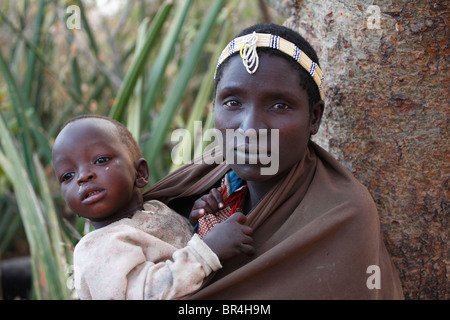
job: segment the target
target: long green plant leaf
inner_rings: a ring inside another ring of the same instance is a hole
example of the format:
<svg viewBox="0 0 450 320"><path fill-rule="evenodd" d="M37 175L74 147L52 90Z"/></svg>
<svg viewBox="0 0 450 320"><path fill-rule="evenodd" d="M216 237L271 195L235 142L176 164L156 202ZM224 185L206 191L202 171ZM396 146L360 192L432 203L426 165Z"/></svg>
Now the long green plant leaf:
<svg viewBox="0 0 450 320"><path fill-rule="evenodd" d="M167 67L168 63L173 55L175 45L190 8L192 4L193 0L186 0L178 8L172 22L169 30L159 51L147 80L145 96L142 109L142 116L141 120L142 124L149 121L148 120L149 113L154 104L156 96L160 89L162 82L161 80Z"/></svg>
<svg viewBox="0 0 450 320"><path fill-rule="evenodd" d="M27 53L27 69L24 80L24 95L26 99L30 100L31 96L32 86L35 74L35 66L37 58L35 52L30 49ZM41 30L44 19L44 15L45 1L43 0L39 0L38 10L36 15L34 24L33 29L33 34L31 42L33 43L34 47L38 47L40 42Z"/></svg>
<svg viewBox="0 0 450 320"><path fill-rule="evenodd" d="M211 58L207 72L205 74L201 85L188 120L186 128L190 134L186 137L185 136L180 144L181 150L190 150L191 159L203 151L203 143L197 145L194 140L198 134L195 130L194 122L202 120L202 118L208 105L208 101L211 97L214 85L214 75L217 64L217 59L226 44L229 40L231 25L230 20L226 19L222 30L221 37L216 47L216 50ZM181 157L180 153L175 154L176 159L173 159L173 163L170 172L182 165L182 161L177 157ZM204 121L202 128L204 130L211 128L211 121Z"/></svg>
<svg viewBox="0 0 450 320"><path fill-rule="evenodd" d="M59 284L65 284L67 279L66 275L66 271L68 264L64 249L64 244L62 230L51 192L47 181L48 179L40 162L37 156L35 156L34 161L38 177L41 200L42 209L45 213L47 232L50 236L49 240L52 248L55 262L55 267L58 271L52 276L58 279ZM69 299L69 292L65 286L61 292L63 299Z"/></svg>
<svg viewBox="0 0 450 320"><path fill-rule="evenodd" d="M86 33L88 37L89 41L89 48L91 48L93 52L95 57L98 58L99 52L97 42L94 36L88 20L85 13L85 8L83 3L82 0L77 0L76 2L78 7L80 8L80 14L83 27L83 29Z"/></svg>
<svg viewBox="0 0 450 320"><path fill-rule="evenodd" d="M16 197L17 203L29 244L32 258L32 270L34 294L37 299L64 299L68 298L67 287L65 287L65 282L61 281L59 270L49 236L49 231L46 225L46 221L43 214L38 196L36 194L26 170L25 169L20 155L15 146L14 141L6 125L3 115L0 112L0 135L1 139L0 152L0 164L13 186Z"/></svg>
<svg viewBox="0 0 450 320"><path fill-rule="evenodd" d="M146 156L147 160L151 165L159 154L166 139L167 133L174 116L178 109L190 79L196 67L205 43L210 31L223 4L223 0L216 0L213 4L203 21L191 47L182 65L174 84L171 88L158 118L152 130L149 141L150 145Z"/></svg>
<svg viewBox="0 0 450 320"><path fill-rule="evenodd" d="M143 67L147 60L148 55L154 44L157 37L173 6L172 2L167 1L163 5L160 10L159 10L150 27L147 38L139 53L134 60L126 75L109 115L112 119L119 120L123 120L123 115L129 99L133 93L134 88L138 78L141 74Z"/></svg>
<svg viewBox="0 0 450 320"><path fill-rule="evenodd" d="M50 77L54 79L54 83L58 85L72 100L78 104L82 105L87 109L87 104L83 100L72 88L63 82L58 81L58 73L54 71L51 67L51 63L47 60L42 52L39 48L35 46L33 42L28 39L24 34L23 31L15 27L6 15L0 10L0 17L18 37L22 39L25 43L28 49L33 51L36 57L43 65L47 73Z"/></svg>
<svg viewBox="0 0 450 320"><path fill-rule="evenodd" d="M20 138L19 138L24 154L23 154L28 173L29 173L33 185L36 186L37 182L35 173L33 169L32 151L31 149L33 145L27 123L27 119L25 118L26 112L25 102L22 95L20 90L13 76L10 71L6 62L3 56L0 51L0 70L3 74L5 80L8 87L10 97L12 101L15 114L19 125L20 131Z"/></svg>
<svg viewBox="0 0 450 320"><path fill-rule="evenodd" d="M132 97L128 108L127 127L129 129L136 141L139 141L140 134L141 128L141 118L142 96L142 92L143 80L141 76L137 81L134 89L134 93ZM136 55L138 55L141 50L144 43L147 30L148 26L149 19L145 18L141 23L139 27L138 32L136 43Z"/></svg>

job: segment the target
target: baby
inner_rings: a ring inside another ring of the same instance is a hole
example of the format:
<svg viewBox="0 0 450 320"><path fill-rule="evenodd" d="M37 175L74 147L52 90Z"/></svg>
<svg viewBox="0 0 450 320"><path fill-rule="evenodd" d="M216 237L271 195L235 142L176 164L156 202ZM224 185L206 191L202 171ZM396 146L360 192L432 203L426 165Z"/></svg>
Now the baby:
<svg viewBox="0 0 450 320"><path fill-rule="evenodd" d="M75 287L80 299L177 299L192 293L201 287L206 277L222 267L220 262L240 253L253 254L251 228L244 225L246 218L243 214L235 214L224 222L216 226L202 239L193 232L192 225L183 217L161 202L154 200L143 203L142 190L148 183L149 168L130 132L120 123L105 117L88 115L74 118L68 121L55 140L52 155L55 172L64 198L68 206L79 216L89 219L96 229L83 237L75 247L74 256L74 267ZM197 204L196 211L201 209Z"/></svg>

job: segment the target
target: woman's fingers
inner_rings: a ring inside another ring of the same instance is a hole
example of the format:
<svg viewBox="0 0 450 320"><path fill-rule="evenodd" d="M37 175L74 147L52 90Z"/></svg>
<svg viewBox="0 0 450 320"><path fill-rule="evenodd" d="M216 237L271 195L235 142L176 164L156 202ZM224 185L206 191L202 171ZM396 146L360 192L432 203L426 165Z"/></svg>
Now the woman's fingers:
<svg viewBox="0 0 450 320"><path fill-rule="evenodd" d="M189 222L194 226L195 226L200 218L205 215L205 210L202 208L198 209L193 209L190 214L189 217Z"/></svg>
<svg viewBox="0 0 450 320"><path fill-rule="evenodd" d="M209 194L214 200L215 204L216 204L218 209L222 209L224 207L222 194L221 193L222 188L221 187L217 189L215 188L212 189Z"/></svg>

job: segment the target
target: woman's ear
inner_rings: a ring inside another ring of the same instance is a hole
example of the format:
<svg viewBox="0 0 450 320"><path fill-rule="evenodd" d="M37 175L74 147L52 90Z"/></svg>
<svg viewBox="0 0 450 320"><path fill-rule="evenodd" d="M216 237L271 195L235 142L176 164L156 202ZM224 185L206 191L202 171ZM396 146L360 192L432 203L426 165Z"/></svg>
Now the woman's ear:
<svg viewBox="0 0 450 320"><path fill-rule="evenodd" d="M316 103L313 107L311 112L311 116L310 131L311 135L315 135L318 132L320 125L324 109L324 102L325 101L321 100L320 101Z"/></svg>
<svg viewBox="0 0 450 320"><path fill-rule="evenodd" d="M145 187L148 183L149 175L149 168L147 162L144 158L141 158L134 162L134 164L136 171L136 178L135 183L136 187L141 188Z"/></svg>

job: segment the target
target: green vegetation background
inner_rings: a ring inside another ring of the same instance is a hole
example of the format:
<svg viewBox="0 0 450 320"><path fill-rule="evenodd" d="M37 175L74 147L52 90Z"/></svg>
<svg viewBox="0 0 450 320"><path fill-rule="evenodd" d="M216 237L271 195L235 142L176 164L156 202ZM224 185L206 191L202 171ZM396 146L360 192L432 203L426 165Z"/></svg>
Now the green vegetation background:
<svg viewBox="0 0 450 320"><path fill-rule="evenodd" d="M149 0L119 1L122 5L118 11L100 14L94 0L62 1L0 0L0 259L30 254L32 263L32 299L74 299L72 257L74 246L82 235L91 230L88 221L74 216L66 207L61 197L51 162L51 150L54 139L64 122L74 116L87 113L106 115L124 123L134 135L151 167L151 183L154 183L175 168L171 156L173 145L170 141L170 133L176 128L186 128L194 136L194 121L202 121L204 131L212 126L213 75L219 54L231 38L243 28L254 23L267 21L267 8L263 1L183 0L175 1ZM203 146L192 151L192 156L199 155Z"/></svg>

